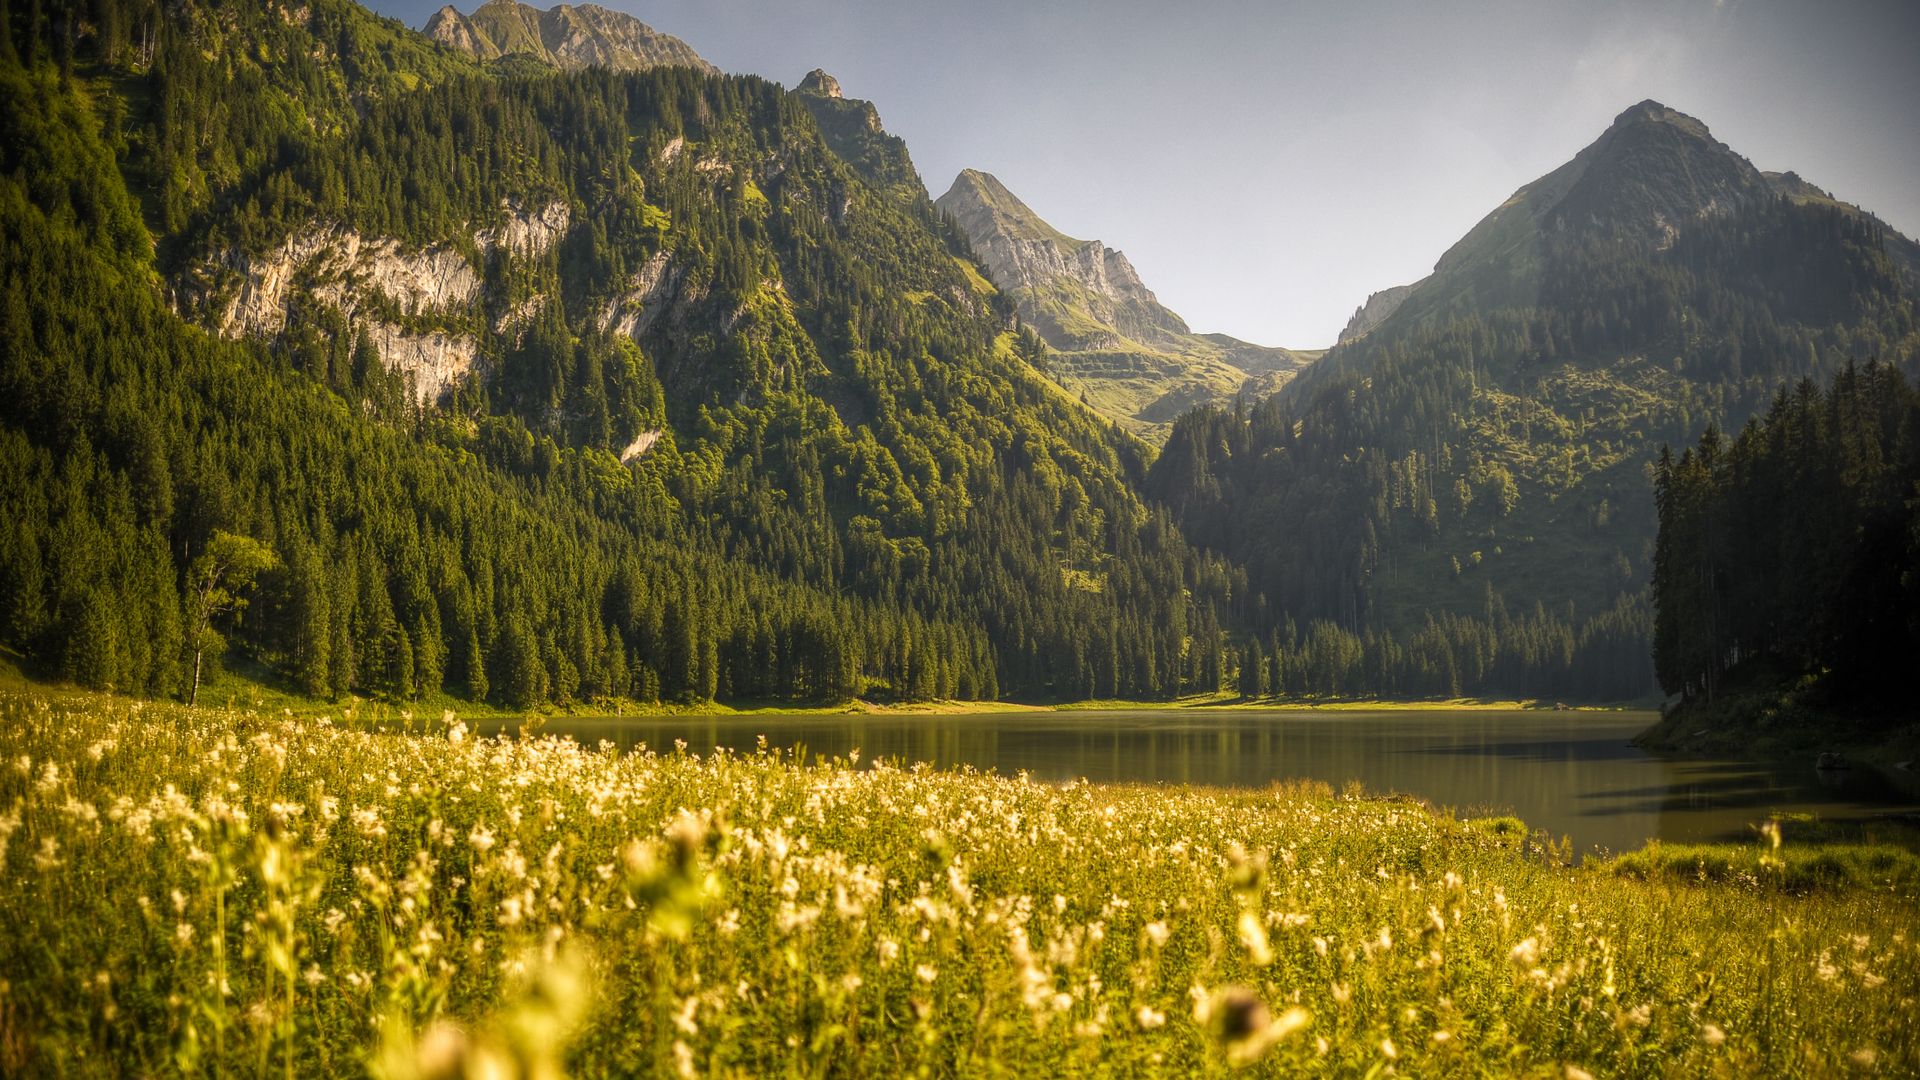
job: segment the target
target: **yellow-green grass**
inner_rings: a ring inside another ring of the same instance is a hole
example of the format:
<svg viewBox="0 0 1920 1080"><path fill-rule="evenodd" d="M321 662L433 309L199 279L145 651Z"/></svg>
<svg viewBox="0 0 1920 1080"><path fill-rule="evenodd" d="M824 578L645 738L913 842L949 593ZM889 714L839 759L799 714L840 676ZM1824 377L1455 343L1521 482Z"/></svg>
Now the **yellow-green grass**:
<svg viewBox="0 0 1920 1080"><path fill-rule="evenodd" d="M1835 882L1797 893L1736 876L1638 879L1611 866L1569 867L1512 820L1464 824L1415 804L1306 784L1263 791L1039 784L963 771L799 764L781 755L616 754L557 739L475 741L448 717L429 735L383 735L315 717L15 691L0 702L0 1075L451 1075L558 1067L576 1075L1195 1075L1233 1070L1284 1076L1913 1075L1920 1067L1920 908L1909 890Z"/></svg>

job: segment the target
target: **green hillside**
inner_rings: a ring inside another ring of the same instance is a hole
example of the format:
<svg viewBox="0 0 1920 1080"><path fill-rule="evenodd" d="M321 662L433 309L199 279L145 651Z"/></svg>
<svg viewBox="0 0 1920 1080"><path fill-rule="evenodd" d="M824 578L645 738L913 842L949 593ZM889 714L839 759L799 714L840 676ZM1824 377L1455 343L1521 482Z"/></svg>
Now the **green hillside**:
<svg viewBox="0 0 1920 1080"><path fill-rule="evenodd" d="M1469 617L1491 628L1529 616L1561 626L1559 651L1625 619L1638 643L1622 654L1643 658L1652 625L1644 610L1655 526L1651 468L1661 443L1689 443L1709 421L1731 430L1769 403L1782 383L1873 357L1910 370L1920 352L1914 288L1896 255L1912 245L1867 214L1832 200L1787 196L1692 118L1648 101L1629 110L1573 161L1516 193L1461 240L1377 327L1333 350L1282 391L1243 416L1204 410L1177 425L1148 482L1198 544L1245 562L1253 587L1302 624L1321 619L1358 634L1374 628L1407 637L1425 632L1430 616ZM1651 671L1637 661L1611 685L1651 684Z"/></svg>
<svg viewBox="0 0 1920 1080"><path fill-rule="evenodd" d="M298 9L102 0L79 22L8 2L0 70L0 343L0 640L43 675L155 694L186 691L194 652L247 660L308 693L484 697L517 705L597 699L1162 696L1221 678L1222 631L1246 600L1238 573L1194 551L1135 495L1143 449L1066 397L1008 346L1014 320L924 196L904 203L833 152L806 106L774 84L674 67L635 73L482 67L349 3L320 0ZM272 556L249 590L216 560L230 535L259 541Z"/></svg>

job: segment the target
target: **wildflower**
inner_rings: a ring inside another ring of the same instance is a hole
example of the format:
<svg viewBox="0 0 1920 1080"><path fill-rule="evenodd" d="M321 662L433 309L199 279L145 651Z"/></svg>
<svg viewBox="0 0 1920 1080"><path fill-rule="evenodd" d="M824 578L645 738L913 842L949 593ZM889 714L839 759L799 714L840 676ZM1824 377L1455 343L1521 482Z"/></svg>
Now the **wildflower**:
<svg viewBox="0 0 1920 1080"><path fill-rule="evenodd" d="M351 820L356 830L366 839L377 839L386 836L387 831L376 808L367 807L354 810L351 815Z"/></svg>
<svg viewBox="0 0 1920 1080"><path fill-rule="evenodd" d="M1264 929L1258 917L1251 911L1243 911L1238 922L1239 941L1247 949L1253 964L1264 967L1272 963L1274 957Z"/></svg>
<svg viewBox="0 0 1920 1080"><path fill-rule="evenodd" d="M471 845L477 853L484 854L494 846L495 840L494 832L483 825L477 825L470 831L468 839Z"/></svg>
<svg viewBox="0 0 1920 1080"><path fill-rule="evenodd" d="M938 971L933 965L925 964L917 964L915 970L915 976L924 983L931 984L937 979Z"/></svg>
<svg viewBox="0 0 1920 1080"><path fill-rule="evenodd" d="M1510 958L1516 967L1527 969L1533 968L1537 965L1539 957L1539 944L1536 938L1528 937L1513 947L1510 952Z"/></svg>
<svg viewBox="0 0 1920 1080"><path fill-rule="evenodd" d="M1207 995L1197 986L1192 989L1195 996L1195 1020L1209 1027L1225 1047L1229 1063L1237 1066L1250 1064L1262 1057L1271 1046L1309 1025L1312 1017L1305 1009L1297 1007L1290 1009L1280 1017L1274 1018L1263 1001L1251 991L1241 987L1226 987Z"/></svg>
<svg viewBox="0 0 1920 1080"><path fill-rule="evenodd" d="M1726 1033L1717 1024L1707 1023L1701 1026L1700 1033L1703 1042L1710 1047L1717 1048L1723 1045L1726 1039Z"/></svg>
<svg viewBox="0 0 1920 1080"><path fill-rule="evenodd" d="M1137 1011L1135 1017L1137 1023L1143 1030L1151 1030L1164 1026L1166 1019L1165 1014L1147 1005L1142 1005Z"/></svg>
<svg viewBox="0 0 1920 1080"><path fill-rule="evenodd" d="M699 1003L698 996L689 996L682 1003L680 1008L673 1017L673 1021L676 1027L687 1035L697 1035L700 1030L695 1020L695 1016Z"/></svg>
<svg viewBox="0 0 1920 1080"><path fill-rule="evenodd" d="M1166 922L1157 920L1147 924L1144 928L1145 935L1155 948L1163 947L1170 938L1170 928Z"/></svg>

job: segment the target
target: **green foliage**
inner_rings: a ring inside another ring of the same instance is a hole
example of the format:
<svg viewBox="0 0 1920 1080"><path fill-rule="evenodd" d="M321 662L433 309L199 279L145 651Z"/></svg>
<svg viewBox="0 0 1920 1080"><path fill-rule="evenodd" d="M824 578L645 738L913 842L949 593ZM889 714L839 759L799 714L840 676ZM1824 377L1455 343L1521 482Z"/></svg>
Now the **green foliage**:
<svg viewBox="0 0 1920 1080"><path fill-rule="evenodd" d="M1625 854L1608 861L1607 866L1620 877L1698 886L1741 886L1758 891L1775 890L1798 893L1826 890L1878 891L1900 896L1911 895L1920 885L1920 855L1896 846L1863 844L1825 844L1813 847L1783 846L1776 855L1760 844L1730 845L1654 844L1642 851Z"/></svg>
<svg viewBox="0 0 1920 1080"><path fill-rule="evenodd" d="M1785 685L1814 674L1842 699L1880 708L1905 703L1906 662L1920 649L1920 392L1892 367L1843 368L1824 393L1810 379L1779 393L1764 418L1753 420L1730 442L1711 427L1676 460L1664 450L1655 474L1660 523L1654 561L1655 661L1667 692L1711 701L1728 671L1737 664L1766 665Z"/></svg>

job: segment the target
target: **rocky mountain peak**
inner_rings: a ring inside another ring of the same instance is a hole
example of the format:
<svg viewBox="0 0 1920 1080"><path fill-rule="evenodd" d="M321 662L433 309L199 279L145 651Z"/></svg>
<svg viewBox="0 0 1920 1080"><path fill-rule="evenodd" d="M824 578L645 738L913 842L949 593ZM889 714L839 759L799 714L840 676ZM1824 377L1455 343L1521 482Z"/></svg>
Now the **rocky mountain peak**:
<svg viewBox="0 0 1920 1080"><path fill-rule="evenodd" d="M563 5L544 10L513 0L488 0L467 16L449 4L430 17L422 30L429 37L484 62L508 56L521 56L562 68L598 66L626 72L664 66L684 66L710 72L718 71L682 40L657 31L629 15L593 4Z"/></svg>
<svg viewBox="0 0 1920 1080"><path fill-rule="evenodd" d="M947 192L936 201L936 205L957 219L970 237L990 234L1015 239L1050 242L1064 247L1077 247L1088 243L1067 236L1051 226L990 173L973 169L964 169L959 173Z"/></svg>
<svg viewBox="0 0 1920 1080"><path fill-rule="evenodd" d="M1617 128L1646 123L1667 124L1704 137L1708 135L1708 129L1704 123L1689 115L1652 99L1645 99L1631 106L1616 116L1611 126Z"/></svg>
<svg viewBox="0 0 1920 1080"><path fill-rule="evenodd" d="M797 88L797 92L821 95L830 98L838 99L843 97L840 85L837 79L822 69L816 68L809 72L803 79Z"/></svg>
<svg viewBox="0 0 1920 1080"><path fill-rule="evenodd" d="M1123 253L1095 240L1076 239L1053 227L989 172L966 168L935 205L953 218L995 281L1013 299L1021 315L1054 352L1050 362L1057 377L1094 407L1150 439L1162 438L1174 417L1199 403L1230 401L1237 392L1266 392L1290 376L1311 357L1285 350L1259 347L1227 336L1194 334L1181 317L1161 304Z"/></svg>

